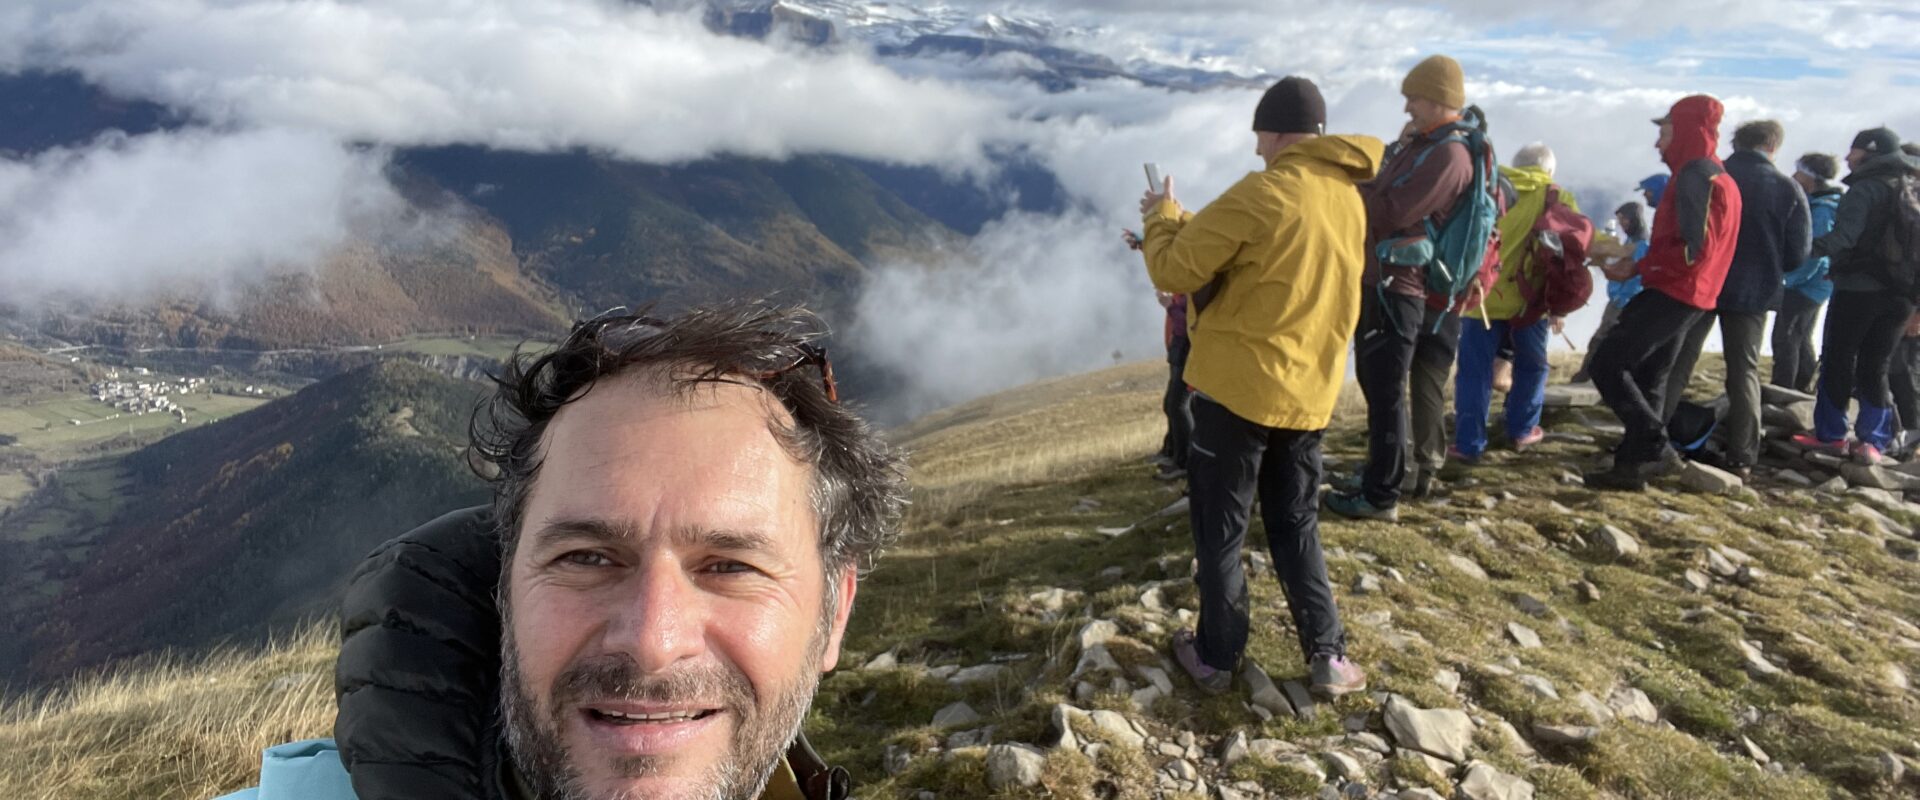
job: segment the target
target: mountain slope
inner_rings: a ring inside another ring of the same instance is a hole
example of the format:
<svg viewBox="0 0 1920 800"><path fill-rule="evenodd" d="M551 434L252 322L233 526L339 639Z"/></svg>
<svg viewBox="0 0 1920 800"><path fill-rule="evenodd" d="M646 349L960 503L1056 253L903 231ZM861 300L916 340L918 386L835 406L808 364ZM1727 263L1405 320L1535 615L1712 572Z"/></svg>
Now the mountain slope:
<svg viewBox="0 0 1920 800"><path fill-rule="evenodd" d="M404 361L386 361L343 375L234 418L189 430L112 461L67 471L46 496L9 518L7 534L1 537L8 586L0 660L17 678L42 679L169 647L197 647L228 639L248 640L324 611L352 565L374 546L410 524L485 498L484 486L468 472L461 454L469 416L481 385L446 378ZM111 501L72 514L84 495Z"/></svg>
<svg viewBox="0 0 1920 800"><path fill-rule="evenodd" d="M1382 694L1300 706L1284 695L1206 697L1165 660L1165 636L1193 613L1186 516L1159 512L1178 496L1137 460L1156 444L1163 365L1145 364L1031 386L934 415L895 434L913 452L915 501L907 537L863 583L839 670L825 679L807 723L810 739L853 772L863 797L1121 798L1454 797L1467 776L1525 777L1539 800L1719 800L1912 797L1915 760L1920 701L1903 678L1920 667L1920 572L1913 543L1875 517L1914 518L1897 500L1764 485L1763 503L1684 492L1670 482L1644 496L1604 496L1561 482L1560 473L1588 458L1602 421L1575 410L1549 416L1556 438L1521 457L1499 452L1391 525L1326 520L1322 531L1353 654L1395 705L1465 712L1425 721L1454 725L1472 768L1417 753L1404 719L1388 725ZM199 798L251 782L261 745L330 731L331 633L323 628L286 646L86 683L48 702L0 709L0 791L29 791L49 775L95 787L97 798ZM1304 678L1279 590L1257 532L1248 544L1254 629L1248 655L1282 684ZM990 787L988 762L1026 757L1001 745L1039 744L1033 786ZM1703 590L1681 589L1687 569L1710 573L1708 552L1750 560L1746 579L1709 577ZM1333 461L1355 464L1363 446L1355 417L1343 414L1329 443ZM965 702L981 719L945 728L931 724L935 711ZM1634 539L1639 552L1615 557L1600 542L1603 523ZM129 739L143 743L131 759L100 759ZM200 767L186 774L163 767L183 754Z"/></svg>

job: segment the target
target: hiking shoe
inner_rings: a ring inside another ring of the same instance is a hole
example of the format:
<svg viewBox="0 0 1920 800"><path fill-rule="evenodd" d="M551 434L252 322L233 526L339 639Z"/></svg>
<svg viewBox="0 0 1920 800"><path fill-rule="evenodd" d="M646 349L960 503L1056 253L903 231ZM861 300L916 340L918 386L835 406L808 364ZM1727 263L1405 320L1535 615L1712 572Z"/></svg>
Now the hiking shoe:
<svg viewBox="0 0 1920 800"><path fill-rule="evenodd" d="M1363 691L1367 688L1366 673L1344 656L1330 653L1317 653L1311 661L1311 692L1329 700L1335 700L1346 694Z"/></svg>
<svg viewBox="0 0 1920 800"><path fill-rule="evenodd" d="M1793 443L1811 451L1820 452L1827 452L1844 457L1850 455L1850 449L1848 441L1844 439L1830 442L1822 440L1811 434L1794 434L1790 439Z"/></svg>
<svg viewBox="0 0 1920 800"><path fill-rule="evenodd" d="M1396 506L1379 507L1370 502L1360 493L1330 493L1323 500L1326 509L1339 516L1351 519L1367 519L1394 522L1398 522L1398 512Z"/></svg>
<svg viewBox="0 0 1920 800"><path fill-rule="evenodd" d="M1497 358L1493 363L1492 387L1495 392L1506 394L1510 392L1513 384L1513 365L1510 360Z"/></svg>
<svg viewBox="0 0 1920 800"><path fill-rule="evenodd" d="M1358 472L1332 479L1329 483L1334 492L1351 494L1360 492L1362 488L1363 478Z"/></svg>
<svg viewBox="0 0 1920 800"><path fill-rule="evenodd" d="M1855 442L1848 452L1855 463L1866 466L1881 466L1885 461L1885 457L1876 446L1866 442Z"/></svg>
<svg viewBox="0 0 1920 800"><path fill-rule="evenodd" d="M1575 373L1569 380L1568 385L1591 384L1591 377L1587 371L1582 370Z"/></svg>
<svg viewBox="0 0 1920 800"><path fill-rule="evenodd" d="M1600 490L1640 492L1646 490L1647 480L1640 467L1630 462L1616 462L1613 466L1605 470L1590 471L1583 475L1584 483L1588 488Z"/></svg>
<svg viewBox="0 0 1920 800"><path fill-rule="evenodd" d="M1200 657L1194 632L1183 628L1173 634L1172 647L1176 660L1202 690L1209 695L1221 695L1232 689L1233 675L1230 671L1217 669L1207 665Z"/></svg>
<svg viewBox="0 0 1920 800"><path fill-rule="evenodd" d="M1187 477L1188 473L1186 469L1169 464L1161 467L1154 477L1158 480L1167 481L1181 480Z"/></svg>
<svg viewBox="0 0 1920 800"><path fill-rule="evenodd" d="M1685 467L1685 458L1679 451L1667 444L1662 449L1656 461L1643 467L1643 480L1647 478L1668 476L1677 474Z"/></svg>
<svg viewBox="0 0 1920 800"><path fill-rule="evenodd" d="M1545 440L1545 434L1543 428L1539 426L1535 426L1525 435L1513 440L1512 445L1515 452L1523 452Z"/></svg>
<svg viewBox="0 0 1920 800"><path fill-rule="evenodd" d="M1423 499L1431 496L1434 478L1431 472L1422 471L1416 478L1412 486L1405 491L1407 496L1416 499Z"/></svg>
<svg viewBox="0 0 1920 800"><path fill-rule="evenodd" d="M1175 463L1172 457L1164 453L1157 453L1144 460L1148 465L1159 467L1164 467L1172 465Z"/></svg>
<svg viewBox="0 0 1920 800"><path fill-rule="evenodd" d="M1453 462L1468 466L1479 466L1482 455L1469 455L1455 446L1449 446L1446 457L1449 462Z"/></svg>

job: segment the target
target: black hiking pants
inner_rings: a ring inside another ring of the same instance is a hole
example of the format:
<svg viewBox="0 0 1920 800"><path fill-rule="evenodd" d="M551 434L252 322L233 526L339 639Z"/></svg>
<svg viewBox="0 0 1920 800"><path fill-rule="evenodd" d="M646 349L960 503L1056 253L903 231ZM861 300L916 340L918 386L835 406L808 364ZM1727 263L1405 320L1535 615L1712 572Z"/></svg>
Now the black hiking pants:
<svg viewBox="0 0 1920 800"><path fill-rule="evenodd" d="M1445 459L1445 387L1457 355L1461 320L1455 315L1427 308L1424 298L1392 294L1365 297L1356 338L1356 376L1368 405L1368 458L1361 476L1361 489L1367 501L1381 508L1396 506L1411 468L1437 470ZM1408 381L1414 381L1410 408Z"/></svg>
<svg viewBox="0 0 1920 800"><path fill-rule="evenodd" d="M1240 557L1257 491L1273 563L1285 593L1304 658L1319 652L1344 653L1345 633L1338 616L1318 532L1318 490L1322 476L1321 446L1323 431L1294 431L1264 427L1241 418L1204 395L1195 394L1192 403L1195 427L1188 465L1192 530L1199 567L1195 579L1200 598L1197 646L1203 662L1218 669L1235 669L1248 641L1250 622L1249 595Z"/></svg>
<svg viewBox="0 0 1920 800"><path fill-rule="evenodd" d="M1773 385L1808 393L1813 392L1817 363L1813 339L1813 330L1825 301L1816 301L1795 290L1785 290L1781 308L1776 316L1772 334L1773 364L1771 379Z"/></svg>
<svg viewBox="0 0 1920 800"><path fill-rule="evenodd" d="M1191 392L1184 380L1184 372L1191 349L1190 339L1185 336L1174 337L1169 347L1170 379L1163 400L1163 408L1168 424L1167 434L1164 438L1162 452L1172 460L1177 468L1186 468L1193 421L1190 403Z"/></svg>
<svg viewBox="0 0 1920 800"><path fill-rule="evenodd" d="M1662 407L1669 376L1689 332L1705 313L1653 289L1636 294L1596 352L1590 369L1594 385L1626 430L1616 457L1617 463L1640 464L1655 462L1668 444Z"/></svg>

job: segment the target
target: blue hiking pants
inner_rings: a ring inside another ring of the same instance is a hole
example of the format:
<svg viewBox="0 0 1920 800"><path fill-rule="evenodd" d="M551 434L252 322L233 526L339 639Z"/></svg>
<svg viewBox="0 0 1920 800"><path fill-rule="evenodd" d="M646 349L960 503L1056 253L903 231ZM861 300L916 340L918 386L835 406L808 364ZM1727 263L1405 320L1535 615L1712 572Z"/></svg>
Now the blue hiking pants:
<svg viewBox="0 0 1920 800"><path fill-rule="evenodd" d="M1488 445L1487 427L1492 391L1492 366L1501 343L1510 333L1513 350L1513 384L1505 403L1505 429L1510 441L1525 437L1539 424L1549 372L1547 357L1550 323L1544 318L1524 327L1514 327L1510 321L1493 321L1490 326L1475 317L1461 320L1461 334L1455 392L1456 416L1456 447L1467 458L1478 458Z"/></svg>

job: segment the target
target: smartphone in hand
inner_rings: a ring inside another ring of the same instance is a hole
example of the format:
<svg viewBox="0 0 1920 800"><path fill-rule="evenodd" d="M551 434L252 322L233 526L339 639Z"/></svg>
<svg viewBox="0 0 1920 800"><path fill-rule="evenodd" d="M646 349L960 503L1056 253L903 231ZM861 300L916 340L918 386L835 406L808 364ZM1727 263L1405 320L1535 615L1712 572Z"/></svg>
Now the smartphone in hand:
<svg viewBox="0 0 1920 800"><path fill-rule="evenodd" d="M1158 163L1149 162L1144 164L1144 168L1150 191L1158 193L1164 191L1165 183Z"/></svg>

